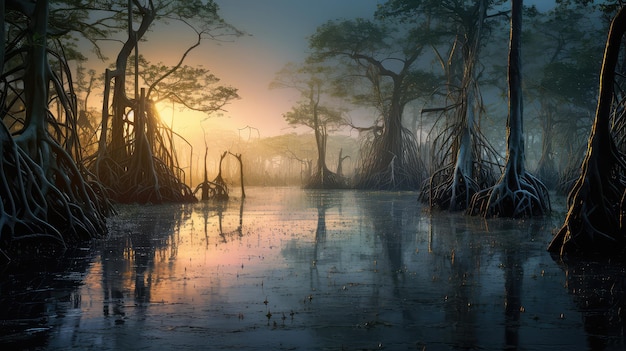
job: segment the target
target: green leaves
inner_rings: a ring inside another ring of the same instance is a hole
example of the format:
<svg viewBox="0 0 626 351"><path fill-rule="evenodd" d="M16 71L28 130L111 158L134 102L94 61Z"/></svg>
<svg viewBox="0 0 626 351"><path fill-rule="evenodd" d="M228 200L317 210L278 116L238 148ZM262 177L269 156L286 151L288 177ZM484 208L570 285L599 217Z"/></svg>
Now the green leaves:
<svg viewBox="0 0 626 351"><path fill-rule="evenodd" d="M275 80L270 84L270 88L288 88L296 90L300 93L301 99L291 110L283 115L286 121L292 126L304 125L314 130L319 129L325 129L339 126L342 121L342 112L338 109L330 106L330 102L333 96L332 86L334 70L327 66L312 62L308 62L302 65L298 65L291 63L286 65L277 75Z"/></svg>
<svg viewBox="0 0 626 351"><path fill-rule="evenodd" d="M330 21L318 28L315 34L310 38L309 43L311 48L316 51L317 58L322 59L326 57L340 54L347 55L352 55L355 53L369 52L374 52L389 46L387 40L390 36L390 30L382 24L359 18L359 19L339 21Z"/></svg>
<svg viewBox="0 0 626 351"><path fill-rule="evenodd" d="M165 102L165 101L182 105L189 109L209 113L217 112L223 108L228 102L239 98L236 88L218 85L220 79L214 75L207 69L201 66L194 66L183 65L163 79L162 77L172 70L172 67L159 63L154 64L147 61L144 57L140 56L139 64L140 68L139 74L146 85L153 87L150 98L155 102Z"/></svg>

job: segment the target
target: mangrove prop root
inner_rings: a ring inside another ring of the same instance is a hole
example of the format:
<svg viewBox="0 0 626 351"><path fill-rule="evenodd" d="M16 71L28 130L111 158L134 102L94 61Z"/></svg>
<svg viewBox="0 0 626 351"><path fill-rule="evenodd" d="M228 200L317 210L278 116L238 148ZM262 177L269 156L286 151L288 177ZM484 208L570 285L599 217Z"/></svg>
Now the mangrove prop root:
<svg viewBox="0 0 626 351"><path fill-rule="evenodd" d="M363 143L360 165L355 181L355 187L359 189L400 190L417 190L424 178L425 168L419 154L415 137L408 129L402 128L400 141L389 137L386 130L379 134L375 134Z"/></svg>
<svg viewBox="0 0 626 351"><path fill-rule="evenodd" d="M623 109L625 98L619 94L623 89L618 85L619 81L615 73L618 61L621 55L623 38L626 31L626 7L622 7L612 21L607 38L600 77L600 83L596 113L580 175L568 197L568 212L563 226L559 229L549 245L548 250L561 256L593 256L626 257L626 229L624 225L626 182L626 163L624 153L617 147L625 142L621 128L626 118L626 113Z"/></svg>
<svg viewBox="0 0 626 351"><path fill-rule="evenodd" d="M54 147L44 148L52 153L51 159L56 160L55 165L45 170L29 156L29 154L16 144L3 124L0 128L0 144L2 159L0 163L0 196L2 200L0 210L0 250L4 256L10 256L16 245L27 245L28 241L34 246L43 240L62 248L69 242L88 239L106 234L105 217L111 213L112 209L85 180L69 155L51 140L41 141Z"/></svg>
<svg viewBox="0 0 626 351"><path fill-rule="evenodd" d="M461 146L461 139L463 135L465 123L461 120L450 123L434 138L432 161L438 168L422 185L419 200L428 204L432 208L454 211L465 211L470 204L472 197L478 192L491 186L497 181L495 174L497 170L503 168L497 161L500 157L493 147L477 127L470 128L470 150L459 153ZM471 157L472 168L465 170L456 166L460 154Z"/></svg>
<svg viewBox="0 0 626 351"><path fill-rule="evenodd" d="M481 215L485 217L500 217L527 218L535 216L542 216L551 210L549 194L545 185L538 179L528 172L524 172L522 176L517 178L512 182L502 181L490 188L485 189L475 194L467 210L468 214L475 215Z"/></svg>
<svg viewBox="0 0 626 351"><path fill-rule="evenodd" d="M304 187L307 189L339 189L346 188L348 184L346 179L331 171L326 168L320 172L316 172L309 178Z"/></svg>

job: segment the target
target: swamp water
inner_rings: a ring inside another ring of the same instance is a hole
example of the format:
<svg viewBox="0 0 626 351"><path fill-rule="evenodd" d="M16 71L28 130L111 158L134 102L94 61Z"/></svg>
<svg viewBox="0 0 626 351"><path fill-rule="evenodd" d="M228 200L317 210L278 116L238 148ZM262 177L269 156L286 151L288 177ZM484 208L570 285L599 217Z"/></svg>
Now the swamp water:
<svg viewBox="0 0 626 351"><path fill-rule="evenodd" d="M200 203L189 205L119 206L120 215L109 220L110 239L94 242L91 247L68 252L60 259L7 268L0 278L0 347L45 350L89 349L98 350L174 349L179 350L410 350L503 349L550 350L621 349L625 345L622 327L626 270L621 266L604 263L557 264L545 250L553 231L564 219L563 199L556 200L554 213L548 218L520 221L483 219L448 213L427 213L413 192L309 191L293 188L249 188L244 202L233 198L227 203Z"/></svg>

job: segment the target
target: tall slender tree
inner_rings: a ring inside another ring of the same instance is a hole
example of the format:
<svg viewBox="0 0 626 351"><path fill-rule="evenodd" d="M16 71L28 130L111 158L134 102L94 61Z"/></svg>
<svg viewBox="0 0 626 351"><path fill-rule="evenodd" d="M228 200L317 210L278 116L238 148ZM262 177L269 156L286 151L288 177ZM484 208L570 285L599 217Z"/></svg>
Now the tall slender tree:
<svg viewBox="0 0 626 351"><path fill-rule="evenodd" d="M446 79L444 90L445 99L443 107L431 107L424 109L422 113L435 114L442 116L437 123L438 128L433 128L433 156L431 162L433 169L429 179L424 183L420 198L431 206L446 210L465 210L474 194L495 182L493 165L497 156L480 131L479 121L481 115L485 110L481 98L479 77L481 54L485 40L489 35L493 20L502 16L499 12L488 13L503 1L488 0L470 1L446 0L441 1L425 0L389 0L377 12L378 16L396 18L409 23L416 27L419 35L432 37L431 46ZM424 27L425 17L430 27Z"/></svg>
<svg viewBox="0 0 626 351"><path fill-rule="evenodd" d="M509 111L507 121L507 151L505 168L502 176L498 182L492 187L475 194L468 209L469 213L490 217L494 216L519 218L543 215L550 211L550 202L548 192L544 184L525 169L525 155L523 131L523 111L521 45L523 0L511 0L511 20L508 71L509 95Z"/></svg>
<svg viewBox="0 0 626 351"><path fill-rule="evenodd" d="M104 95L98 152L90 163L90 167L107 188L109 193L116 201L129 202L195 201L191 190L183 181L172 149L171 132L158 118L152 95L159 83L184 67L183 63L188 53L199 45L202 39L208 37L214 38L220 35L240 35L239 31L224 22L218 15L218 6L212 1L177 1L153 0L145 3L135 0L129 0L126 4L116 1L109 1L110 10L127 14L126 23L127 37L118 53L113 70L105 70ZM164 72L140 96L139 77L139 44L153 24L158 21L174 20L189 26L197 34L197 40L182 56L178 63ZM127 84L128 64L134 63L134 84ZM237 95L229 95L227 101ZM135 60L131 60L134 51Z"/></svg>

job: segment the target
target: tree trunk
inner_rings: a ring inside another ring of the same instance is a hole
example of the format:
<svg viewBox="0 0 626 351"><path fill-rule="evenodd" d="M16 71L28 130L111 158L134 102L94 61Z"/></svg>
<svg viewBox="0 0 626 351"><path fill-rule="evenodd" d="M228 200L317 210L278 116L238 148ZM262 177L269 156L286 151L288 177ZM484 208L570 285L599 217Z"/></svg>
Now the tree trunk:
<svg viewBox="0 0 626 351"><path fill-rule="evenodd" d="M322 126L319 120L318 103L316 102L313 107L314 131L316 142L317 149L318 153L317 168L317 177L319 177L319 185L324 189L326 175L325 174L327 169L326 164L326 136Z"/></svg>
<svg viewBox="0 0 626 351"><path fill-rule="evenodd" d="M611 115L614 108L613 101L614 95L615 73L623 36L626 31L626 7L622 7L612 21L607 39L600 78L600 85L597 109L580 175L568 197L568 213L564 223L549 245L548 250L562 256L569 255L591 256L596 255L624 257L626 245L624 221L624 197L626 186L621 178L614 176L626 172L626 166L611 133ZM618 118L626 118L623 113Z"/></svg>
<svg viewBox="0 0 626 351"><path fill-rule="evenodd" d="M480 0L469 10L465 12L461 19L466 22L465 32L458 35L456 41L461 43L461 60L452 60L456 55L456 49L452 50L448 62L442 63L448 77L448 86L457 88L449 90L453 105L457 106L448 127L443 134L436 138L447 139L441 142L444 158L441 162L442 166L432 175L429 182L425 184L420 200L429 202L430 206L452 211L467 209L474 194L486 186L493 184L494 180L491 163L484 161L492 151L488 150L487 146L479 144L482 137L476 123L476 112L480 107L481 102L477 97L477 82L475 68L478 63L486 17L487 0ZM462 72L456 72L461 65Z"/></svg>
<svg viewBox="0 0 626 351"><path fill-rule="evenodd" d="M76 106L68 95L73 91L62 53L58 57L61 71L53 72L48 59L49 49L47 43L49 0L41 0L33 3L20 3L12 9L11 18L20 20L11 24L10 40L23 40L22 45L13 46L5 57L6 41L2 47L1 62L15 68L11 74L11 81L2 76L2 96L12 89L24 90L24 100L7 101L1 112L0 119L9 111L14 111L17 104L23 104L24 114L13 115L17 124L24 127L10 132L4 123L0 129L0 197L2 201L0 208L0 257L5 256L5 247L24 255L31 249L44 252L52 241L54 248L62 247L68 242L93 238L106 232L105 216L113 212L99 185L95 182L91 187L84 178L89 176L80 170L72 156L79 157L73 138L77 133L75 121ZM59 115L54 116L50 109L53 103L57 104ZM49 101L50 91L59 99L55 102ZM3 0L0 5L3 17L5 9ZM7 56L12 62L3 62ZM65 133L54 132L62 129Z"/></svg>
<svg viewBox="0 0 626 351"><path fill-rule="evenodd" d="M521 63L521 45L523 0L512 0L510 45L508 69L509 97L509 114L507 120L507 154L504 172L498 183L492 187L475 194L467 211L471 214L480 214L486 217L494 216L519 218L542 215L550 210L549 197L546 186L533 176L525 171L525 162L523 128L523 115Z"/></svg>
<svg viewBox="0 0 626 351"><path fill-rule="evenodd" d="M154 14L148 11L142 12L142 20L137 31L133 30L132 23L132 1L128 0L128 36L116 58L116 65L114 71L109 71L110 75L105 82L105 92L111 88L107 87L111 84L110 79L114 79L113 89L112 106L110 145L108 152L112 154L114 159L119 160L127 157L124 138L125 120L126 109L131 106L126 93L126 71L129 57L154 20L155 18ZM102 112L103 122L109 119L109 106L105 105ZM109 97L105 95L105 101ZM140 89L135 86L135 90ZM101 135L107 135L106 132Z"/></svg>
<svg viewBox="0 0 626 351"><path fill-rule="evenodd" d="M509 88L509 118L507 121L507 129L508 133L507 144L507 169L506 173L511 173L508 177L514 181L524 174L524 168L525 156L523 130L523 102L521 69L522 71L521 52L522 16L523 0L512 0L511 23L510 47L508 68ZM514 183L509 186L519 186Z"/></svg>
<svg viewBox="0 0 626 351"><path fill-rule="evenodd" d="M27 64L26 75L24 83L26 110L25 123L26 127L22 134L16 140L25 151L30 155L33 160L38 160L44 169L49 168L51 160L41 160L41 157L48 157L43 152L40 156L39 147L39 141L42 140L46 132L46 123L48 96L47 59L47 44L46 46L48 23L48 0L44 0L36 2L33 22L32 35L30 38L28 54L29 58Z"/></svg>

